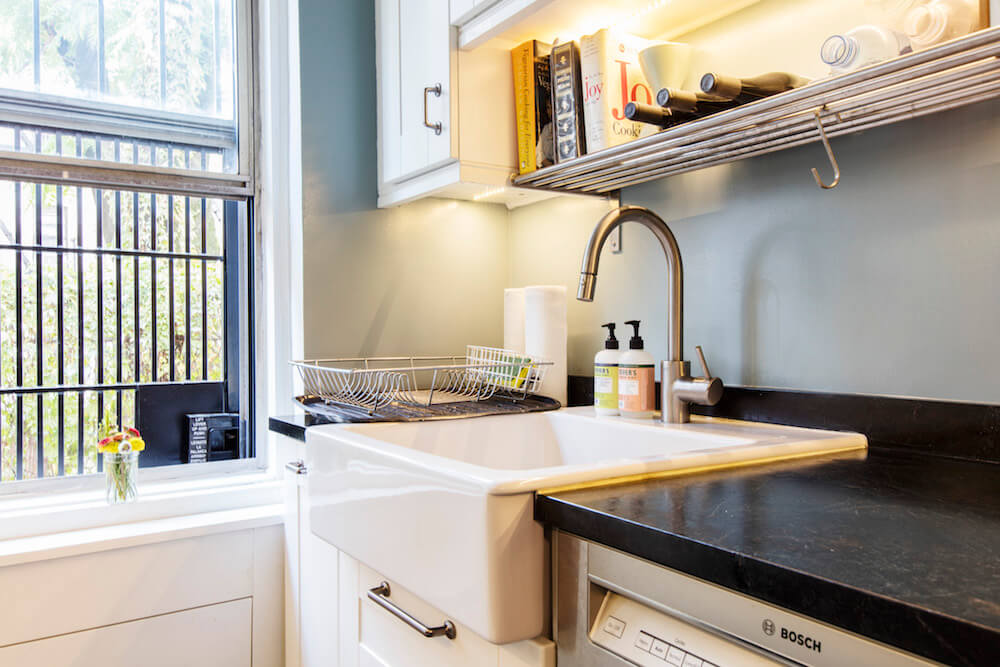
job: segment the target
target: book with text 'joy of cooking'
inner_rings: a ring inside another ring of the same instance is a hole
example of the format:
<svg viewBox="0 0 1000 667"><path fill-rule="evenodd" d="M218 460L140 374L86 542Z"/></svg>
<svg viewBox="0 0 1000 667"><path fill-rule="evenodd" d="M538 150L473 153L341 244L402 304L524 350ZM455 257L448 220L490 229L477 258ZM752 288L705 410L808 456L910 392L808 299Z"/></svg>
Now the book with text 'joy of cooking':
<svg viewBox="0 0 1000 667"><path fill-rule="evenodd" d="M624 114L627 103L653 104L655 91L651 91L639 67L638 52L656 43L635 36L606 29L602 29L594 34L582 37L580 41L580 51L584 110L584 118L587 152L590 153L654 133L658 128L651 125L629 120Z"/></svg>

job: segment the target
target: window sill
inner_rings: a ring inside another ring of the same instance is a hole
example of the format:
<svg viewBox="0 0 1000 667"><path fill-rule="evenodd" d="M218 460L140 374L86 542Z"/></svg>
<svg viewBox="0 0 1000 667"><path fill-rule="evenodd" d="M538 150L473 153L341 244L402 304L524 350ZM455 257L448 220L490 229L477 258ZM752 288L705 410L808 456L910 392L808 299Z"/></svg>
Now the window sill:
<svg viewBox="0 0 1000 667"><path fill-rule="evenodd" d="M209 534L264 527L282 523L284 507L280 503L238 509L194 514L63 532L0 541L0 567L47 560L200 536Z"/></svg>
<svg viewBox="0 0 1000 667"><path fill-rule="evenodd" d="M282 503L282 483L273 474L263 471L249 473L181 480L139 483L139 499L133 503L118 505L107 505L103 487L55 494L24 494L0 499L0 541L0 545L17 540L26 540L93 531L107 531L110 536L116 529L127 530L131 525L141 532L143 524L172 520L211 520L210 515L222 516L229 512L248 511ZM0 559L9 552L0 548Z"/></svg>

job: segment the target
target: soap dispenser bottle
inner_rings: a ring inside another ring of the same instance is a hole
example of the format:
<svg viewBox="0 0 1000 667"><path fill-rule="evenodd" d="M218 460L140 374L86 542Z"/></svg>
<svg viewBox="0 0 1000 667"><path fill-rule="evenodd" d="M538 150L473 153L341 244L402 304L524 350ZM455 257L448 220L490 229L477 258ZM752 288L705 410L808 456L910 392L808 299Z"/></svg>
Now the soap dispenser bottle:
<svg viewBox="0 0 1000 667"><path fill-rule="evenodd" d="M619 349L619 342L615 336L615 323L606 323L601 326L608 328L608 336L604 343L604 348L595 355L594 362L594 401L595 413L600 416L614 416L619 414L618 377L619 358L622 354Z"/></svg>
<svg viewBox="0 0 1000 667"><path fill-rule="evenodd" d="M621 416L631 418L651 418L655 411L655 365L653 357L644 350L643 341L639 334L640 321L632 320L625 323L634 327L634 335L630 338L628 351L623 353L619 359L618 382L619 409Z"/></svg>

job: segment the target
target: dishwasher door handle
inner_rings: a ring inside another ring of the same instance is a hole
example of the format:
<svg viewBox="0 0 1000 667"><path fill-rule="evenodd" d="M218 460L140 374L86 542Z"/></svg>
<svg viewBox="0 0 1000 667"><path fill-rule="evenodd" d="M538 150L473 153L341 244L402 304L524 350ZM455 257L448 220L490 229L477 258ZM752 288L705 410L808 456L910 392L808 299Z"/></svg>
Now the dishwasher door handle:
<svg viewBox="0 0 1000 667"><path fill-rule="evenodd" d="M456 638L456 629L454 623L446 619L441 626L429 627L389 600L390 588L388 582L382 581L378 587L370 589L367 593L368 598L401 620L409 626L424 636L430 638L442 635L452 640Z"/></svg>

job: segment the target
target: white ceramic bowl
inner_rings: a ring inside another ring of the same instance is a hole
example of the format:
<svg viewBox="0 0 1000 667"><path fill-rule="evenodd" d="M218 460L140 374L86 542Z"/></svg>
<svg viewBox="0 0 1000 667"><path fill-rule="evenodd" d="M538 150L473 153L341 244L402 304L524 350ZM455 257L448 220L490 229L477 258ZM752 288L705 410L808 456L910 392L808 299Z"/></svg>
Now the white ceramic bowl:
<svg viewBox="0 0 1000 667"><path fill-rule="evenodd" d="M689 73L692 53L692 47L686 43L669 42L655 45L642 50L638 54L640 65L644 76L651 89L653 95L662 88L682 88Z"/></svg>

